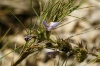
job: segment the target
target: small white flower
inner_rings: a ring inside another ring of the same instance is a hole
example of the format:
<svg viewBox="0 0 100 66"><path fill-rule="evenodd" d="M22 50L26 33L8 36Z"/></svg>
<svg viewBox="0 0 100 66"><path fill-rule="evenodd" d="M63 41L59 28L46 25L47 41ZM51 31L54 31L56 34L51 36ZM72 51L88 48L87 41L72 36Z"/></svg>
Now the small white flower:
<svg viewBox="0 0 100 66"><path fill-rule="evenodd" d="M44 26L44 28L48 31L49 31L53 29L59 25L61 23L57 22L50 22L49 26L46 22L46 21L43 20L42 22Z"/></svg>

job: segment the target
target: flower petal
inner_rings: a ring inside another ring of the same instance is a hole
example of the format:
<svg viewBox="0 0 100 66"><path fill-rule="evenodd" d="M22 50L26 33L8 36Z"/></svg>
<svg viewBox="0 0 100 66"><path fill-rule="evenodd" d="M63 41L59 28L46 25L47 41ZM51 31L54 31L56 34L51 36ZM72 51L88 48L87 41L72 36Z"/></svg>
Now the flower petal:
<svg viewBox="0 0 100 66"><path fill-rule="evenodd" d="M57 22L51 22L47 30L49 31L53 29L59 25L61 23Z"/></svg>
<svg viewBox="0 0 100 66"><path fill-rule="evenodd" d="M27 41L31 40L32 36L30 35L28 35L24 37L25 41Z"/></svg>
<svg viewBox="0 0 100 66"><path fill-rule="evenodd" d="M43 20L42 23L45 29L47 29L47 24L45 20Z"/></svg>
<svg viewBox="0 0 100 66"><path fill-rule="evenodd" d="M51 58L56 58L56 55L60 52L54 51L52 52L47 52L47 55L53 57Z"/></svg>

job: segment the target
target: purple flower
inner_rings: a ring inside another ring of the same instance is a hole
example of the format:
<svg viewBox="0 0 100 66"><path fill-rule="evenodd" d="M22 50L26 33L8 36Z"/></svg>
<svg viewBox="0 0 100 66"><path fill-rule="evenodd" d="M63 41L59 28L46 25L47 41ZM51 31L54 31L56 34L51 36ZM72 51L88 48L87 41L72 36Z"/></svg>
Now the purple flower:
<svg viewBox="0 0 100 66"><path fill-rule="evenodd" d="M24 37L25 41L27 41L32 40L30 39L37 37L32 35L28 35Z"/></svg>
<svg viewBox="0 0 100 66"><path fill-rule="evenodd" d="M44 26L44 27L46 30L48 26L47 25L46 21L43 20L42 22Z"/></svg>
<svg viewBox="0 0 100 66"><path fill-rule="evenodd" d="M44 26L44 28L48 31L49 31L53 29L59 25L61 23L57 22L50 22L49 26L46 22L46 21L43 20L42 22Z"/></svg>
<svg viewBox="0 0 100 66"><path fill-rule="evenodd" d="M56 51L51 51L53 52L48 52L46 53L48 57L49 56L52 58L56 58L56 55L60 52Z"/></svg>

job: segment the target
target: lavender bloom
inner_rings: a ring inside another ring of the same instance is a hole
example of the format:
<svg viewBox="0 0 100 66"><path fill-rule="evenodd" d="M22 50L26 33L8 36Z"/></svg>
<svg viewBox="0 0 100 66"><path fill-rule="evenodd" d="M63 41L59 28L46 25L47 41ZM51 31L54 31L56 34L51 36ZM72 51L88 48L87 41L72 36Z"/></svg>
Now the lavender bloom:
<svg viewBox="0 0 100 66"><path fill-rule="evenodd" d="M32 39L32 38L36 38L38 36L34 35L28 35L24 37L25 41L28 41Z"/></svg>
<svg viewBox="0 0 100 66"><path fill-rule="evenodd" d="M59 25L61 23L57 22L51 22L47 30L49 31L53 29Z"/></svg>
<svg viewBox="0 0 100 66"><path fill-rule="evenodd" d="M48 52L46 53L48 57L49 56L53 58L56 58L56 55L60 52L54 51L52 52Z"/></svg>
<svg viewBox="0 0 100 66"><path fill-rule="evenodd" d="M30 36L26 36L24 37L25 41L29 41L31 39Z"/></svg>
<svg viewBox="0 0 100 66"><path fill-rule="evenodd" d="M44 27L46 30L48 26L47 25L46 21L43 20L42 22L44 26Z"/></svg>
<svg viewBox="0 0 100 66"><path fill-rule="evenodd" d="M43 20L42 22L44 26L44 28L48 31L52 30L53 29L59 25L61 23L57 22L50 22L50 23L49 27L46 22L46 21Z"/></svg>

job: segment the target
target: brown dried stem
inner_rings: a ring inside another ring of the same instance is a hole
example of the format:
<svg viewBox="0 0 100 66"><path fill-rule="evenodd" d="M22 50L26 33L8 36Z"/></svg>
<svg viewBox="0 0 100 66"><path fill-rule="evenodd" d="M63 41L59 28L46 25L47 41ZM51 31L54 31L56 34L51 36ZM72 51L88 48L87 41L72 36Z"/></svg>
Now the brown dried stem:
<svg viewBox="0 0 100 66"><path fill-rule="evenodd" d="M21 62L29 55L32 53L33 53L39 50L38 46L34 46L36 47L33 46L32 47L26 48L26 50L22 53L20 57L16 62L11 65L12 66L16 66Z"/></svg>

